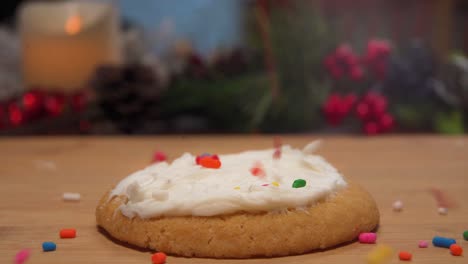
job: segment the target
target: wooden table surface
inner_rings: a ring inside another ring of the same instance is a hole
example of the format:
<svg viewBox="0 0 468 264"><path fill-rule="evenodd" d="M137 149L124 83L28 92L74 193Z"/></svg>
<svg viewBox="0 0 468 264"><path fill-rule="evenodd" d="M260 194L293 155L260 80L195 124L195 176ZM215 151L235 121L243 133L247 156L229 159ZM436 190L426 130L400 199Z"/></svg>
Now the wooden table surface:
<svg viewBox="0 0 468 264"><path fill-rule="evenodd" d="M27 263L150 263L151 252L136 249L116 243L99 232L95 224L94 209L101 195L128 174L148 164L154 150L164 150L170 158L176 157L186 151L197 153L205 152L220 153L234 152L249 149L270 147L272 143L270 136L166 136L137 138L117 137L87 137L1 138L0 144L0 263L11 263L17 251L23 248L31 248L31 257ZM397 251L405 250L413 253L413 263L468 263L468 241L463 241L462 232L468 229L468 137L408 136L391 136L387 137L325 137L319 153L324 156L341 171L366 187L376 200L381 212L381 226L378 232L378 243L388 244ZM274 263L365 263L365 256L375 246L353 243L333 249L304 255L270 259L230 260L193 259L174 257L169 257L167 264L186 263L254 263L259 264ZM426 249L418 249L417 244L420 239L430 240L436 235L456 238L465 250L465 257L452 257L447 249L430 247ZM457 205L444 216L438 214L435 200L429 191L430 188L441 188ZM317 138L313 136L284 136L282 142L299 147ZM58 239L58 230L71 226L77 229L77 239L62 240ZM77 204L61 201L62 192L80 192L83 199ZM58 251L45 253L41 251L42 241L56 241ZM399 213L393 212L391 205L398 198L404 202L404 210ZM388 263L399 263L396 253Z"/></svg>

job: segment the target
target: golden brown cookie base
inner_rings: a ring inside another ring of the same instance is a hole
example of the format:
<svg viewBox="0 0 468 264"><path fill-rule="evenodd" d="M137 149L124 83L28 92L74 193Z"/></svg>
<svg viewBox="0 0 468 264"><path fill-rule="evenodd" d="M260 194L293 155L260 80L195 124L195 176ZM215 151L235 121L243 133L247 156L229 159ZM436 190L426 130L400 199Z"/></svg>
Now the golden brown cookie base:
<svg viewBox="0 0 468 264"><path fill-rule="evenodd" d="M196 217L192 216L178 217L165 217L150 219L141 219L137 217L130 219L120 213L119 206L127 200L124 196L116 197L109 200L107 194L102 198L96 210L97 224L102 227L112 236L119 240L138 246L157 250L172 255L191 257L232 258L267 257L292 255L304 253L317 249L323 249L354 240L359 233L373 230L379 224L379 212L373 199L366 191L357 185L348 181L348 186L325 201L321 201L305 210L291 210L281 213L261 213L257 214L245 213L208 217Z"/></svg>

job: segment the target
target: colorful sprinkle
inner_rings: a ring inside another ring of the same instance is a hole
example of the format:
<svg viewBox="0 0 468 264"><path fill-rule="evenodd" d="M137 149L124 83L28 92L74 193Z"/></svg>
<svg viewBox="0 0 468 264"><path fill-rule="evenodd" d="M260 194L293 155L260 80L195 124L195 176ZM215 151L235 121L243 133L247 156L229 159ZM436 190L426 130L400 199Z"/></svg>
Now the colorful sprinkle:
<svg viewBox="0 0 468 264"><path fill-rule="evenodd" d="M53 242L44 242L43 241L42 246L44 252L55 251L56 249L56 244Z"/></svg>
<svg viewBox="0 0 468 264"><path fill-rule="evenodd" d="M403 204L401 200L396 200L398 201L395 201L392 205L394 211L398 212L402 210L403 208Z"/></svg>
<svg viewBox="0 0 468 264"><path fill-rule="evenodd" d="M166 261L166 257L167 257L165 253L161 252L156 252L158 253L154 253L151 258L152 259L152 263L155 264L164 264Z"/></svg>
<svg viewBox="0 0 468 264"><path fill-rule="evenodd" d="M66 201L78 201L82 198L81 197L80 193L76 193L66 192L64 193L63 194L63 200Z"/></svg>
<svg viewBox="0 0 468 264"><path fill-rule="evenodd" d="M368 232L370 233L361 233L358 238L360 243L369 244L374 244L376 241L377 237L375 233L374 233Z"/></svg>
<svg viewBox="0 0 468 264"><path fill-rule="evenodd" d="M424 240L420 240L418 244L419 248L427 248L429 244L428 241Z"/></svg>
<svg viewBox="0 0 468 264"><path fill-rule="evenodd" d="M301 188L306 186L306 181L303 179L297 179L293 182L292 187L295 188Z"/></svg>
<svg viewBox="0 0 468 264"><path fill-rule="evenodd" d="M410 261L412 258L412 254L408 252L404 251L400 251L402 252L399 252L399 259L405 261Z"/></svg>
<svg viewBox="0 0 468 264"><path fill-rule="evenodd" d="M263 184L260 186L265 186L265 187L270 185L268 184Z"/></svg>
<svg viewBox="0 0 468 264"><path fill-rule="evenodd" d="M167 159L167 157L165 153L160 151L156 151L153 155L153 160L152 160L154 163L166 161Z"/></svg>
<svg viewBox="0 0 468 264"><path fill-rule="evenodd" d="M251 169L250 170L251 174L254 176L260 177L264 177L266 175L265 171L263 167L263 165L260 161L256 161L253 165Z"/></svg>
<svg viewBox="0 0 468 264"><path fill-rule="evenodd" d="M461 256L463 252L463 251L462 247L456 244L452 244L449 249L450 249L451 254L455 256Z"/></svg>
<svg viewBox="0 0 468 264"><path fill-rule="evenodd" d="M76 236L76 229L71 228L69 229L64 229L60 230L60 238L75 238Z"/></svg>
<svg viewBox="0 0 468 264"><path fill-rule="evenodd" d="M468 230L464 231L463 235L464 239L468 241Z"/></svg>
<svg viewBox="0 0 468 264"><path fill-rule="evenodd" d="M234 190L240 190L240 188L241 187L238 186L234 187Z"/></svg>
<svg viewBox="0 0 468 264"><path fill-rule="evenodd" d="M273 143L275 150L273 154L273 159L280 159L281 157L281 150L282 142L280 137L275 137L274 136Z"/></svg>
<svg viewBox="0 0 468 264"><path fill-rule="evenodd" d="M22 264L26 262L30 255L30 250L28 249L21 249L15 256L14 263L17 264Z"/></svg>
<svg viewBox="0 0 468 264"><path fill-rule="evenodd" d="M378 245L368 254L367 259L367 263L370 264L380 264L385 262L390 258L393 253L393 249L391 247L384 245Z"/></svg>
<svg viewBox="0 0 468 264"><path fill-rule="evenodd" d="M438 209L438 213L441 215L447 215L448 213L448 209L444 207L439 207Z"/></svg>
<svg viewBox="0 0 468 264"><path fill-rule="evenodd" d="M272 186L279 187L280 184L277 182L275 181L270 184L274 185Z"/></svg>
<svg viewBox="0 0 468 264"><path fill-rule="evenodd" d="M200 165L206 168L208 168L217 169L221 167L221 162L218 160L212 158L212 157L207 156L202 158L199 161Z"/></svg>
<svg viewBox="0 0 468 264"><path fill-rule="evenodd" d="M432 242L434 246L439 247L449 248L452 244L456 244L456 240L451 238L439 237L437 236L433 238Z"/></svg>
<svg viewBox="0 0 468 264"><path fill-rule="evenodd" d="M455 204L450 200L446 194L439 189L437 188L431 188L430 190L435 199L437 203L438 207L447 208L451 208L455 206Z"/></svg>

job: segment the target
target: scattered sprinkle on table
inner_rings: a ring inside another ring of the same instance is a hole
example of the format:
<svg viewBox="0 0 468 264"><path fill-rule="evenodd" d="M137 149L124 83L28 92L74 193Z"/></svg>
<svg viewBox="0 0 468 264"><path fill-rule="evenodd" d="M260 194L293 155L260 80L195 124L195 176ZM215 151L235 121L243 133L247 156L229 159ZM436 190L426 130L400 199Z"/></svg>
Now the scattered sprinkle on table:
<svg viewBox="0 0 468 264"><path fill-rule="evenodd" d="M447 238L443 237L435 236L432 241L433 245L437 247L441 247L448 248L453 244L456 244L456 240L451 238Z"/></svg>
<svg viewBox="0 0 468 264"><path fill-rule="evenodd" d="M22 264L26 262L30 255L30 250L28 249L21 249L15 256L14 264Z"/></svg>
<svg viewBox="0 0 468 264"><path fill-rule="evenodd" d="M297 179L293 182L292 187L295 188L301 188L306 186L306 181L303 179Z"/></svg>
<svg viewBox="0 0 468 264"><path fill-rule="evenodd" d="M164 264L166 261L166 254L162 252L158 252L153 254L151 260L152 258L152 263L155 264Z"/></svg>
<svg viewBox="0 0 468 264"><path fill-rule="evenodd" d="M455 256L461 256L463 252L463 251L462 247L456 244L452 244L449 249L450 249L451 254Z"/></svg>
<svg viewBox="0 0 468 264"><path fill-rule="evenodd" d="M464 239L468 241L468 230L464 231L463 235Z"/></svg>
<svg viewBox="0 0 468 264"><path fill-rule="evenodd" d="M448 209L445 207L439 207L438 209L438 213L441 215L447 215L448 213Z"/></svg>
<svg viewBox="0 0 468 264"><path fill-rule="evenodd" d="M64 194L63 192L63 200L66 201L80 201L81 197L80 193L65 192Z"/></svg>
<svg viewBox="0 0 468 264"><path fill-rule="evenodd" d="M69 229L61 229L60 232L60 238L75 238L76 236L76 229L71 228Z"/></svg>
<svg viewBox="0 0 468 264"><path fill-rule="evenodd" d="M421 248L427 248L429 244L426 240L420 240L418 244L418 247Z"/></svg>
<svg viewBox="0 0 468 264"><path fill-rule="evenodd" d="M44 252L46 252L55 251L56 249L56 244L54 242L46 241L48 242L43 242L42 244L42 248Z"/></svg>
<svg viewBox="0 0 468 264"><path fill-rule="evenodd" d="M386 245L378 245L370 252L369 253L367 257L367 263L370 264L380 264L384 263L390 258L393 253L393 249L390 247Z"/></svg>
<svg viewBox="0 0 468 264"><path fill-rule="evenodd" d="M369 244L373 244L375 243L377 238L376 233L368 232L366 233L360 233L358 238L360 243Z"/></svg>
<svg viewBox="0 0 468 264"><path fill-rule="evenodd" d="M399 259L405 261L410 261L412 258L412 254L408 252L404 251L400 251L402 252L399 252Z"/></svg>
<svg viewBox="0 0 468 264"><path fill-rule="evenodd" d="M396 200L398 201L395 201L392 205L394 211L399 212L403 209L403 204L401 200Z"/></svg>

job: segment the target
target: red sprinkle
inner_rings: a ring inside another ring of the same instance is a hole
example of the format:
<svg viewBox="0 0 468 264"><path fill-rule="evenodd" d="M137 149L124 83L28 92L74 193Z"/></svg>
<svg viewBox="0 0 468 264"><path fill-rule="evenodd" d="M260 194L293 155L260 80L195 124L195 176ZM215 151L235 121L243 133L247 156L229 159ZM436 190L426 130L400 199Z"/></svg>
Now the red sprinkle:
<svg viewBox="0 0 468 264"><path fill-rule="evenodd" d="M256 161L250 170L250 171L253 176L264 177L266 174L263 168L263 164L259 161Z"/></svg>
<svg viewBox="0 0 468 264"><path fill-rule="evenodd" d="M456 244L452 244L449 249L450 249L451 254L455 256L461 256L463 252L463 251L462 247Z"/></svg>
<svg viewBox="0 0 468 264"><path fill-rule="evenodd" d="M408 252L404 251L400 251L402 252L399 252L399 258L400 260L409 261L412 259L412 254Z"/></svg>
<svg viewBox="0 0 468 264"><path fill-rule="evenodd" d="M166 261L166 257L167 257L165 253L161 252L158 252L153 254L151 260L152 258L152 263L155 264L164 264Z"/></svg>
<svg viewBox="0 0 468 264"><path fill-rule="evenodd" d="M219 160L215 159L210 156L205 156L207 157L204 157L199 160L199 164L204 167L206 168L210 168L217 169L221 167L221 163Z"/></svg>
<svg viewBox="0 0 468 264"><path fill-rule="evenodd" d="M159 162L166 161L167 159L167 158L166 154L160 151L156 151L153 156L153 162Z"/></svg>
<svg viewBox="0 0 468 264"><path fill-rule="evenodd" d="M64 229L60 230L60 238L75 238L76 236L76 229L71 228L69 229Z"/></svg>

